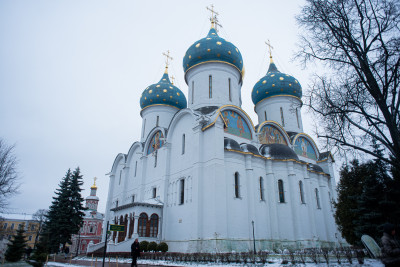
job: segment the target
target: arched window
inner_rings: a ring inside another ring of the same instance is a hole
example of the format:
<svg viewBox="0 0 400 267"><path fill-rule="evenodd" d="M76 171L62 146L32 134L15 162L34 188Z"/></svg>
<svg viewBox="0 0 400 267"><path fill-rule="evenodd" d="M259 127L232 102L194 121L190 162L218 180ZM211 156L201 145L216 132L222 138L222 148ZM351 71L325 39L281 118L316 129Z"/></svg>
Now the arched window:
<svg viewBox="0 0 400 267"><path fill-rule="evenodd" d="M231 80L232 79L228 78L228 87L229 93L228 91L229 97L229 101L232 101L231 92Z"/></svg>
<svg viewBox="0 0 400 267"><path fill-rule="evenodd" d="M285 125L284 116L283 112L283 108L281 106L280 108L281 120L283 128Z"/></svg>
<svg viewBox="0 0 400 267"><path fill-rule="evenodd" d="M192 91L192 102L191 102L193 105L194 97L194 81L192 81L192 89L191 87Z"/></svg>
<svg viewBox="0 0 400 267"><path fill-rule="evenodd" d="M279 201L280 203L284 203L285 202L284 189L283 181L282 180L278 180L278 185L279 197Z"/></svg>
<svg viewBox="0 0 400 267"><path fill-rule="evenodd" d="M143 127L142 138L143 138L145 133L146 119L143 121Z"/></svg>
<svg viewBox="0 0 400 267"><path fill-rule="evenodd" d="M304 194L303 185L302 181L299 181L299 185L300 199L301 203L303 204L305 203L304 198Z"/></svg>
<svg viewBox="0 0 400 267"><path fill-rule="evenodd" d="M185 154L185 134L183 134L182 137L182 155Z"/></svg>
<svg viewBox="0 0 400 267"><path fill-rule="evenodd" d="M264 111L265 121L267 121L267 113L268 112Z"/></svg>
<svg viewBox="0 0 400 267"><path fill-rule="evenodd" d="M240 197L239 186L239 173L237 172L235 172L234 179L235 194L235 198L239 198Z"/></svg>
<svg viewBox="0 0 400 267"><path fill-rule="evenodd" d="M319 192L317 188L315 188L315 192L317 207L319 209L321 209L320 200L319 196Z"/></svg>
<svg viewBox="0 0 400 267"><path fill-rule="evenodd" d="M184 197L185 183L185 179L181 179L180 182L180 192L179 203L180 205L184 204Z"/></svg>
<svg viewBox="0 0 400 267"><path fill-rule="evenodd" d="M156 119L156 127L160 126L159 125L159 116L157 116Z"/></svg>
<svg viewBox="0 0 400 267"><path fill-rule="evenodd" d="M260 196L260 200L262 200L263 202L264 198L264 194L263 177L259 177L259 184Z"/></svg>
<svg viewBox="0 0 400 267"><path fill-rule="evenodd" d="M130 220L129 231L128 239L129 238L131 238L134 231L134 217L131 213L129 220Z"/></svg>
<svg viewBox="0 0 400 267"><path fill-rule="evenodd" d="M299 114L298 115L299 110L297 107L295 111L296 112L296 116L298 127L299 129L300 127Z"/></svg>
<svg viewBox="0 0 400 267"><path fill-rule="evenodd" d="M158 222L159 218L157 214L152 214L150 218L150 237L157 237L158 233Z"/></svg>
<svg viewBox="0 0 400 267"><path fill-rule="evenodd" d="M209 75L209 98L212 98L212 77L213 76Z"/></svg>
<svg viewBox="0 0 400 267"><path fill-rule="evenodd" d="M135 168L134 177L136 177L137 173L137 167L138 163L136 160L135 164Z"/></svg>
<svg viewBox="0 0 400 267"><path fill-rule="evenodd" d="M141 213L138 220L138 235L141 237L147 236L146 235L148 216L146 213Z"/></svg>

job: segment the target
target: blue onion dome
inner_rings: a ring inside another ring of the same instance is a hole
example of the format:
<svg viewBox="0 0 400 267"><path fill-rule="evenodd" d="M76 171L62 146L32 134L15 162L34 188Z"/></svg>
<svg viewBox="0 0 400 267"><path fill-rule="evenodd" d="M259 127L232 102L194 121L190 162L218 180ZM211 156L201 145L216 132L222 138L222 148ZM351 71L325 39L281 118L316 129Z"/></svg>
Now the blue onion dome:
<svg viewBox="0 0 400 267"><path fill-rule="evenodd" d="M183 61L183 67L185 74L190 69L196 66L204 63L213 62L219 62L228 64L238 69L242 76L244 71L242 55L236 46L222 38L218 36L216 29L213 26L205 38L201 39L190 46L185 55Z"/></svg>
<svg viewBox="0 0 400 267"><path fill-rule="evenodd" d="M164 105L171 106L175 107L179 109L183 109L187 107L187 101L185 96L181 90L170 82L167 70L167 67L166 70L159 82L155 84L150 85L144 90L140 99L140 104L142 109L154 105Z"/></svg>
<svg viewBox="0 0 400 267"><path fill-rule="evenodd" d="M270 63L268 71L266 75L257 82L253 88L252 93L252 100L255 105L264 99L274 96L282 96L287 95L295 97L301 99L302 95L302 89L300 84L297 79L292 76L280 72L277 68L271 57L270 58Z"/></svg>

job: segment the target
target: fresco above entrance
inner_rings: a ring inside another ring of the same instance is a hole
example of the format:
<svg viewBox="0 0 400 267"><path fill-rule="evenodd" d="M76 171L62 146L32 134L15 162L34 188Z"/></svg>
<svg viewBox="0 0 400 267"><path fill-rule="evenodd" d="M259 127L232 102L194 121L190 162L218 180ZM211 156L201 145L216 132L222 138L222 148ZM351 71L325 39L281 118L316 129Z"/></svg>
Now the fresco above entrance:
<svg viewBox="0 0 400 267"><path fill-rule="evenodd" d="M298 155L309 158L315 160L317 160L317 154L313 146L309 140L302 136L301 136L297 138L294 144L294 150Z"/></svg>
<svg viewBox="0 0 400 267"><path fill-rule="evenodd" d="M225 110L221 112L221 113L226 123L226 127L224 130L225 132L238 136L251 140L251 132L249 127L246 121L237 113L231 110Z"/></svg>
<svg viewBox="0 0 400 267"><path fill-rule="evenodd" d="M272 125L266 124L264 125L263 125L259 133L258 138L260 143L263 144L281 144L288 145L286 140L281 132L282 131L279 131L277 127L276 127Z"/></svg>

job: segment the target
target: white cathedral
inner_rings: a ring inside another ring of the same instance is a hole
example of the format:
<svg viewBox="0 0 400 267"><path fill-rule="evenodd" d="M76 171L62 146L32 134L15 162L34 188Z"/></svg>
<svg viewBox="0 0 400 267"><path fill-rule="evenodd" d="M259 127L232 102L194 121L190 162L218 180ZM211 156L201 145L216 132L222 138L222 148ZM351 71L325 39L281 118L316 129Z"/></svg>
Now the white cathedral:
<svg viewBox="0 0 400 267"><path fill-rule="evenodd" d="M142 123L140 140L132 144L127 154L118 154L111 168L104 229L107 223L125 225L125 232L113 232L107 244L107 252L130 251L130 246L135 239L168 243L169 251L180 252L223 252L252 250L254 239L257 251L278 248L298 248L328 246L332 247L342 242L334 220L332 202L336 194L332 155L328 152L320 152L312 138L304 132L300 110L302 106L302 89L297 79L278 70L271 57L268 72L253 86L252 97L259 123L255 125L242 107L241 90L244 72L243 59L237 47L219 36L213 19L211 28L207 36L195 42L187 51L183 59L184 76L188 89L188 98L170 81L168 73L168 56L166 69L159 82L149 86L144 90L140 99ZM88 253L104 245L106 230L101 243L89 247Z"/></svg>

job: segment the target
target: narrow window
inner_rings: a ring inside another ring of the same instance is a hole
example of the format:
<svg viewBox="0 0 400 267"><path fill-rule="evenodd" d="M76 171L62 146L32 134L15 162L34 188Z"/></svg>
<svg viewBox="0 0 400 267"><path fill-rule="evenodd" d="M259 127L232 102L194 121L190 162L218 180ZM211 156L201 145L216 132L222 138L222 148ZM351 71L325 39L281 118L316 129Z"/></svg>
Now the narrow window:
<svg viewBox="0 0 400 267"><path fill-rule="evenodd" d="M317 188L315 188L315 193L316 197L317 207L319 209L321 209L320 203L319 192Z"/></svg>
<svg viewBox="0 0 400 267"><path fill-rule="evenodd" d="M329 201L331 210L333 210L333 205L332 204L333 200L331 199L331 195L329 191L328 193Z"/></svg>
<svg viewBox="0 0 400 267"><path fill-rule="evenodd" d="M157 191L156 187L153 187L152 192L152 198L156 198Z"/></svg>
<svg viewBox="0 0 400 267"><path fill-rule="evenodd" d="M34 231L35 229L35 225L31 225L31 231Z"/></svg>
<svg viewBox="0 0 400 267"><path fill-rule="evenodd" d="M283 112L283 108L281 106L280 108L281 120L283 128L285 125Z"/></svg>
<svg viewBox="0 0 400 267"><path fill-rule="evenodd" d="M29 236L28 241L32 241L32 236Z"/></svg>
<svg viewBox="0 0 400 267"><path fill-rule="evenodd" d="M303 184L302 181L299 181L299 186L300 196L300 200L303 205L305 203L304 198Z"/></svg>
<svg viewBox="0 0 400 267"><path fill-rule="evenodd" d="M185 181L186 180L182 179L180 181L180 203L178 204L184 204L184 193Z"/></svg>
<svg viewBox="0 0 400 267"><path fill-rule="evenodd" d="M15 229L14 228L14 223L12 223L11 226L11 230Z"/></svg>
<svg viewBox="0 0 400 267"><path fill-rule="evenodd" d="M192 93L192 99L191 103L193 104L194 100L194 81L192 81L192 91L191 89Z"/></svg>
<svg viewBox="0 0 400 267"><path fill-rule="evenodd" d="M259 177L260 196L260 200L262 200L263 202L264 198L264 193L263 182L263 178L261 177Z"/></svg>
<svg viewBox="0 0 400 267"><path fill-rule="evenodd" d="M135 201L135 195L132 195L132 203L136 202Z"/></svg>
<svg viewBox="0 0 400 267"><path fill-rule="evenodd" d="M278 180L278 184L279 196L279 201L280 203L284 203L285 202L284 189L283 181L282 180Z"/></svg>
<svg viewBox="0 0 400 267"><path fill-rule="evenodd" d="M298 108L296 108L296 116L298 127L299 129L300 127L299 116L298 111L299 113Z"/></svg>
<svg viewBox="0 0 400 267"><path fill-rule="evenodd" d="M118 200L116 200L116 207L118 207Z"/></svg>
<svg viewBox="0 0 400 267"><path fill-rule="evenodd" d="M136 160L135 164L135 168L134 177L136 177L137 173L137 166L138 162Z"/></svg>
<svg viewBox="0 0 400 267"><path fill-rule="evenodd" d="M93 226L90 226L90 228L89 232L92 233L93 233Z"/></svg>
<svg viewBox="0 0 400 267"><path fill-rule="evenodd" d="M229 95L229 101L232 101L231 94L231 80L229 77L228 81Z"/></svg>
<svg viewBox="0 0 400 267"><path fill-rule="evenodd" d="M156 119L156 127L160 126L159 125L159 116L157 116Z"/></svg>
<svg viewBox="0 0 400 267"><path fill-rule="evenodd" d="M121 184L122 170L120 170L119 184L120 185Z"/></svg>
<svg viewBox="0 0 400 267"><path fill-rule="evenodd" d="M151 214L150 221L150 232L149 236L152 237L157 237L158 231L158 224L159 218L157 214L153 214L152 216Z"/></svg>
<svg viewBox="0 0 400 267"><path fill-rule="evenodd" d="M239 174L237 171L234 176L235 190L235 198L239 198L240 197L239 190Z"/></svg>
<svg viewBox="0 0 400 267"><path fill-rule="evenodd" d="M154 154L154 169L157 165L157 159L158 151L156 150Z"/></svg>
<svg viewBox="0 0 400 267"><path fill-rule="evenodd" d="M209 98L212 98L212 77L213 76L209 75Z"/></svg>
<svg viewBox="0 0 400 267"><path fill-rule="evenodd" d="M142 137L144 137L145 132L146 120L146 118L143 123L143 128Z"/></svg>
<svg viewBox="0 0 400 267"><path fill-rule="evenodd" d="M139 217L138 224L138 233L139 237L143 237L146 236L147 229L147 225L148 217L146 213L141 213Z"/></svg>
<svg viewBox="0 0 400 267"><path fill-rule="evenodd" d="M268 112L264 111L265 121L267 121L267 113Z"/></svg>
<svg viewBox="0 0 400 267"><path fill-rule="evenodd" d="M4 222L3 229L6 229L8 225L9 224L5 223Z"/></svg>
<svg viewBox="0 0 400 267"><path fill-rule="evenodd" d="M182 154L185 154L185 134L183 134L182 137Z"/></svg>

